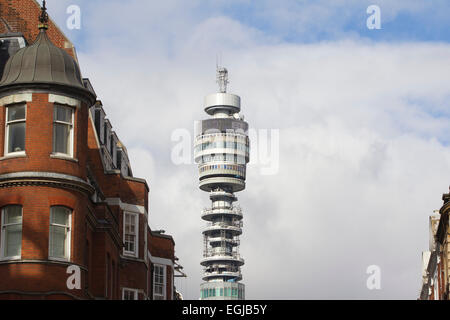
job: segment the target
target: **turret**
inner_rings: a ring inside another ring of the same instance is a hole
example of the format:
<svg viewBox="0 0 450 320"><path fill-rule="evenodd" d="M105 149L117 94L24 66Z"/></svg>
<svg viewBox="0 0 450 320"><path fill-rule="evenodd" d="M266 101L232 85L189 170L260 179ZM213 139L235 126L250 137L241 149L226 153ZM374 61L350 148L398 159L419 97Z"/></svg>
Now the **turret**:
<svg viewBox="0 0 450 320"><path fill-rule="evenodd" d="M44 2L39 20L39 33L33 44L18 49L10 56L5 65L0 83L0 155L0 197L1 233L0 262L0 274L9 274L9 282L0 284L0 291L33 292L52 292L56 296L83 296L79 291L70 291L66 284L68 266L74 264L86 269L84 255L86 236L86 219L89 197L94 190L87 180L87 142L88 110L95 100L95 94L85 87L77 62L64 50L54 45L47 34L48 19ZM53 280L43 282L44 278Z"/></svg>

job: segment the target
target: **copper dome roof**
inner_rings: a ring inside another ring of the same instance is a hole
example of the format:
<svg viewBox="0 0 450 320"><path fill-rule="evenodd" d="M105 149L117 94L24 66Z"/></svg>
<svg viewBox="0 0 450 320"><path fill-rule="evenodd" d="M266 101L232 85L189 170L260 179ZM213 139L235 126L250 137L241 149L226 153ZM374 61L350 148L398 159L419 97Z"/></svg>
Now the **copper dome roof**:
<svg viewBox="0 0 450 320"><path fill-rule="evenodd" d="M5 66L3 75L0 84L0 92L9 89L20 87L41 87L43 86L66 91L73 92L86 96L92 101L95 97L93 93L84 87L79 67L76 61L64 50L54 45L48 37L45 29L41 28L38 36L33 44L21 49L9 58Z"/></svg>

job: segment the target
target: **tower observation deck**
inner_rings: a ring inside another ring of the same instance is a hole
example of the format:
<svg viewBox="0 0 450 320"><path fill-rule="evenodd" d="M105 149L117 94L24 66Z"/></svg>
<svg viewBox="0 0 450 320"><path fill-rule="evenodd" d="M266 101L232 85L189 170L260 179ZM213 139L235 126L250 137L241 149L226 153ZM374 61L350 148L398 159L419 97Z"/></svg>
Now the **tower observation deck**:
<svg viewBox="0 0 450 320"><path fill-rule="evenodd" d="M244 259L239 255L239 237L242 233L243 219L242 209L237 205L235 193L245 189L246 165L249 161L249 148L248 125L239 114L240 110L240 97L226 92L228 81L228 71L224 68L217 68L217 80L220 92L206 96L205 101L205 111L211 118L201 121L197 130L197 135L195 139L195 160L198 165L199 173L199 189L210 193L211 207L203 210L202 219L208 222L203 231L204 243L203 258L200 263L204 268L203 281L200 290L201 300L243 300L245 296L245 286L238 281L242 281L241 267L244 263Z"/></svg>

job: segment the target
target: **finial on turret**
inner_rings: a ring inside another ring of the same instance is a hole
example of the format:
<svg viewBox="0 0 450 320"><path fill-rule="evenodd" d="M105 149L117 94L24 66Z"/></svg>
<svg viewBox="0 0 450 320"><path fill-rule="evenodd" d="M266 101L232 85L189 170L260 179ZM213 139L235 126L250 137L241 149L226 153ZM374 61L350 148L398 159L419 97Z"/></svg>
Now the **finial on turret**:
<svg viewBox="0 0 450 320"><path fill-rule="evenodd" d="M49 18L47 13L46 2L47 1L43 0L43 4L41 8L41 13L39 16L39 20L40 24L39 25L39 29L44 29L44 30L48 29L48 24Z"/></svg>
<svg viewBox="0 0 450 320"><path fill-rule="evenodd" d="M217 82L219 85L219 91L222 93L226 93L227 87L228 82L229 84L228 77L228 72L226 68L217 66Z"/></svg>

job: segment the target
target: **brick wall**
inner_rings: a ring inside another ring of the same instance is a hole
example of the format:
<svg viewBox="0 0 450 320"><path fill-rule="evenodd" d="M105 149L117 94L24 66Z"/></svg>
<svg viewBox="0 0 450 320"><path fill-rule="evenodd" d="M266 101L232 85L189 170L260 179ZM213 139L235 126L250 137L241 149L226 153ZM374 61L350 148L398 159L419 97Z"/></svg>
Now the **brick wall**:
<svg viewBox="0 0 450 320"><path fill-rule="evenodd" d="M38 33L38 26L39 22L38 18L41 12L39 3L34 0L0 0L0 33L15 32L22 32L28 43L32 43L35 39ZM77 57L70 41L54 23L53 21L49 21L48 36L55 45L65 50L75 58Z"/></svg>
<svg viewBox="0 0 450 320"><path fill-rule="evenodd" d="M0 292L12 290L27 291L31 293L40 292L53 292L60 291L83 298L82 290L69 290L66 286L67 275L66 271L68 264L49 260L49 238L50 206L61 205L72 209L72 229L77 231L71 233L71 263L86 267L84 262L84 242L86 238L85 215L88 200L85 195L77 191L41 186L17 186L2 189L0 193L0 208L12 204L20 204L22 208L22 249L20 261L0 261L0 273L3 279L0 284ZM4 298L0 293L0 299Z"/></svg>
<svg viewBox="0 0 450 320"><path fill-rule="evenodd" d="M152 256L164 258L172 260L174 260L174 243L172 239L164 236L155 236L154 234L150 233L148 235L148 239L149 249Z"/></svg>
<svg viewBox="0 0 450 320"><path fill-rule="evenodd" d="M79 109L74 108L75 115L74 126L74 156L77 162L51 158L50 155L53 150L53 114L54 104L48 102L48 94L35 93L32 96L33 101L27 103L26 117L26 126L25 143L26 157L13 158L0 160L0 172L5 173L25 171L38 171L64 173L86 179L87 147L87 128L88 112L85 104ZM0 108L0 157L4 157L5 126L6 108Z"/></svg>

